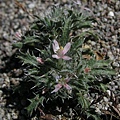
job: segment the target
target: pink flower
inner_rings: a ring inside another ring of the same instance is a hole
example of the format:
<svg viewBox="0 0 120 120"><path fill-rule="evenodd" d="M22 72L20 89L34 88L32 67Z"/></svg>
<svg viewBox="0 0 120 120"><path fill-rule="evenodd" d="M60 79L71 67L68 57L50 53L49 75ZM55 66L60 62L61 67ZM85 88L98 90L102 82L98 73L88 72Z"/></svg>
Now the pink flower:
<svg viewBox="0 0 120 120"><path fill-rule="evenodd" d="M57 92L62 86L62 84L58 83L60 84L55 85L55 88L51 93Z"/></svg>
<svg viewBox="0 0 120 120"><path fill-rule="evenodd" d="M16 32L15 35L15 37L19 40L21 40L22 34L20 32Z"/></svg>
<svg viewBox="0 0 120 120"><path fill-rule="evenodd" d="M66 78L64 79L60 79L59 83L56 85L55 84L55 89L50 93L52 93L56 92L63 87L67 89L67 90L71 90L72 89L71 86L70 86L66 83L71 79Z"/></svg>
<svg viewBox="0 0 120 120"><path fill-rule="evenodd" d="M68 42L63 49L62 45L61 48L56 40L54 40L52 46L53 44L53 49L54 53L55 53L57 54L53 54L52 57L57 59L61 59L68 60L73 59L68 56L65 56L66 52L67 53L71 46L71 44L72 43Z"/></svg>
<svg viewBox="0 0 120 120"><path fill-rule="evenodd" d="M44 64L43 60L41 59L43 58L37 57L37 61L41 64Z"/></svg>

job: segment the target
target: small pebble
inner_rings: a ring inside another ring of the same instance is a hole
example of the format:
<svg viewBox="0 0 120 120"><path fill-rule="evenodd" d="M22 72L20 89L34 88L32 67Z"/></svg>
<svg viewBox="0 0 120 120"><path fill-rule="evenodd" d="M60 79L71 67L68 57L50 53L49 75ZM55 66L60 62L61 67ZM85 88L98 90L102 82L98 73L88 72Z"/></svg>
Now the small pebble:
<svg viewBox="0 0 120 120"><path fill-rule="evenodd" d="M27 6L31 9L33 9L35 7L35 3L31 3Z"/></svg>
<svg viewBox="0 0 120 120"><path fill-rule="evenodd" d="M12 114L12 118L14 119L18 119L18 114L13 111Z"/></svg>
<svg viewBox="0 0 120 120"><path fill-rule="evenodd" d="M114 60L114 57L111 51L107 51L109 52L107 53L110 59L113 60Z"/></svg>
<svg viewBox="0 0 120 120"><path fill-rule="evenodd" d="M0 99L2 96L3 92L4 91L0 90Z"/></svg>
<svg viewBox="0 0 120 120"><path fill-rule="evenodd" d="M108 16L113 17L114 17L114 12L112 11L111 10L108 14Z"/></svg>
<svg viewBox="0 0 120 120"><path fill-rule="evenodd" d="M109 101L107 97L103 97L104 101L107 102Z"/></svg>
<svg viewBox="0 0 120 120"><path fill-rule="evenodd" d="M7 113L7 120L12 120L11 117L10 113Z"/></svg>

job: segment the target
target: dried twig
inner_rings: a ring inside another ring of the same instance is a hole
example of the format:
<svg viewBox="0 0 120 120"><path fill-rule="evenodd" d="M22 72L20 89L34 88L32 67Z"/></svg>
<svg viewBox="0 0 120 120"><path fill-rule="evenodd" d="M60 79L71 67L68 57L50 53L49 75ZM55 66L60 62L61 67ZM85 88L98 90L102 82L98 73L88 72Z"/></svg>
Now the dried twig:
<svg viewBox="0 0 120 120"><path fill-rule="evenodd" d="M35 17L33 15L29 13L23 4L16 0L14 0L16 5L29 15L32 17Z"/></svg>

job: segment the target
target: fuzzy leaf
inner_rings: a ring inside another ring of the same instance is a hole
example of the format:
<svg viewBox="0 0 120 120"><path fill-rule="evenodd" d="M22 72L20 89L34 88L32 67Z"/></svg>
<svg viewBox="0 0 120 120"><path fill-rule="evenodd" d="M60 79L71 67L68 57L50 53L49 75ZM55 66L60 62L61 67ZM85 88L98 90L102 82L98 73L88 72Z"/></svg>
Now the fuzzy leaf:
<svg viewBox="0 0 120 120"><path fill-rule="evenodd" d="M78 93L78 101L82 107L82 108L87 109L89 106L90 105L88 100L80 93Z"/></svg>
<svg viewBox="0 0 120 120"><path fill-rule="evenodd" d="M115 75L117 73L112 69L108 69L96 68L97 69L93 69L91 72L91 74L96 75Z"/></svg>
<svg viewBox="0 0 120 120"><path fill-rule="evenodd" d="M98 115L94 113L86 112L87 116L87 118L91 118L93 120L101 120L99 116L100 115Z"/></svg>
<svg viewBox="0 0 120 120"><path fill-rule="evenodd" d="M95 62L94 67L101 67L110 66L111 60L100 60L98 61L94 60L94 64Z"/></svg>
<svg viewBox="0 0 120 120"><path fill-rule="evenodd" d="M23 44L22 42L16 42L18 43L14 43L13 46L17 48L22 48Z"/></svg>
<svg viewBox="0 0 120 120"><path fill-rule="evenodd" d="M40 42L40 40L35 38L36 37L30 36L28 37L26 37L23 42L25 43L23 44L27 44L36 42Z"/></svg>
<svg viewBox="0 0 120 120"><path fill-rule="evenodd" d="M36 97L32 99L28 100L31 102L29 106L27 108L28 112L30 115L31 116L34 110L36 110L39 104L43 105L43 100L44 102L45 97L41 96L43 97L39 97L39 95L36 95Z"/></svg>
<svg viewBox="0 0 120 120"><path fill-rule="evenodd" d="M20 58L22 61L23 59L24 64L29 64L37 67L38 63L35 56L31 56L29 52L25 53L25 54L21 52L21 55L17 57Z"/></svg>
<svg viewBox="0 0 120 120"><path fill-rule="evenodd" d="M106 93L107 88L106 85L105 85L101 83L100 85L104 93L105 91Z"/></svg>

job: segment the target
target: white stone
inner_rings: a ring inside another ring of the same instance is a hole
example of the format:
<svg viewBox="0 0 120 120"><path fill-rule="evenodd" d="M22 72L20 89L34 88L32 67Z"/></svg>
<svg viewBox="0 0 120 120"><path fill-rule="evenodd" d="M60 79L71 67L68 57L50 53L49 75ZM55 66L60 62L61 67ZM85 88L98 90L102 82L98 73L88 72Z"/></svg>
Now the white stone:
<svg viewBox="0 0 120 120"><path fill-rule="evenodd" d="M104 110L108 110L108 107L104 107Z"/></svg>
<svg viewBox="0 0 120 120"><path fill-rule="evenodd" d="M2 96L3 92L4 91L0 90L0 98Z"/></svg>
<svg viewBox="0 0 120 120"><path fill-rule="evenodd" d="M7 120L11 120L11 116L10 113L7 113Z"/></svg>
<svg viewBox="0 0 120 120"><path fill-rule="evenodd" d="M93 46L96 45L96 42L92 41L91 42L91 43Z"/></svg>
<svg viewBox="0 0 120 120"><path fill-rule="evenodd" d="M12 112L12 118L14 119L18 119L18 117L17 113Z"/></svg>
<svg viewBox="0 0 120 120"><path fill-rule="evenodd" d="M100 104L97 104L97 106L100 110L101 109L104 107Z"/></svg>
<svg viewBox="0 0 120 120"><path fill-rule="evenodd" d="M112 61L113 59L114 61L114 57L111 51L108 51L108 55Z"/></svg>
<svg viewBox="0 0 120 120"><path fill-rule="evenodd" d="M111 91L109 90L107 90L108 95L111 96Z"/></svg>
<svg viewBox="0 0 120 120"><path fill-rule="evenodd" d="M35 3L31 3L27 6L32 9L33 8L35 7Z"/></svg>
<svg viewBox="0 0 120 120"><path fill-rule="evenodd" d="M5 114L5 112L1 107L0 110L0 120L2 120L2 118Z"/></svg>
<svg viewBox="0 0 120 120"><path fill-rule="evenodd" d="M109 101L107 97L103 97L104 101L107 102Z"/></svg>
<svg viewBox="0 0 120 120"><path fill-rule="evenodd" d="M117 107L120 112L120 104L118 104Z"/></svg>
<svg viewBox="0 0 120 120"><path fill-rule="evenodd" d="M108 14L108 16L114 17L114 12L112 11L111 10Z"/></svg>
<svg viewBox="0 0 120 120"><path fill-rule="evenodd" d="M100 109L96 107L95 113L96 111L98 114L102 114L101 113Z"/></svg>

